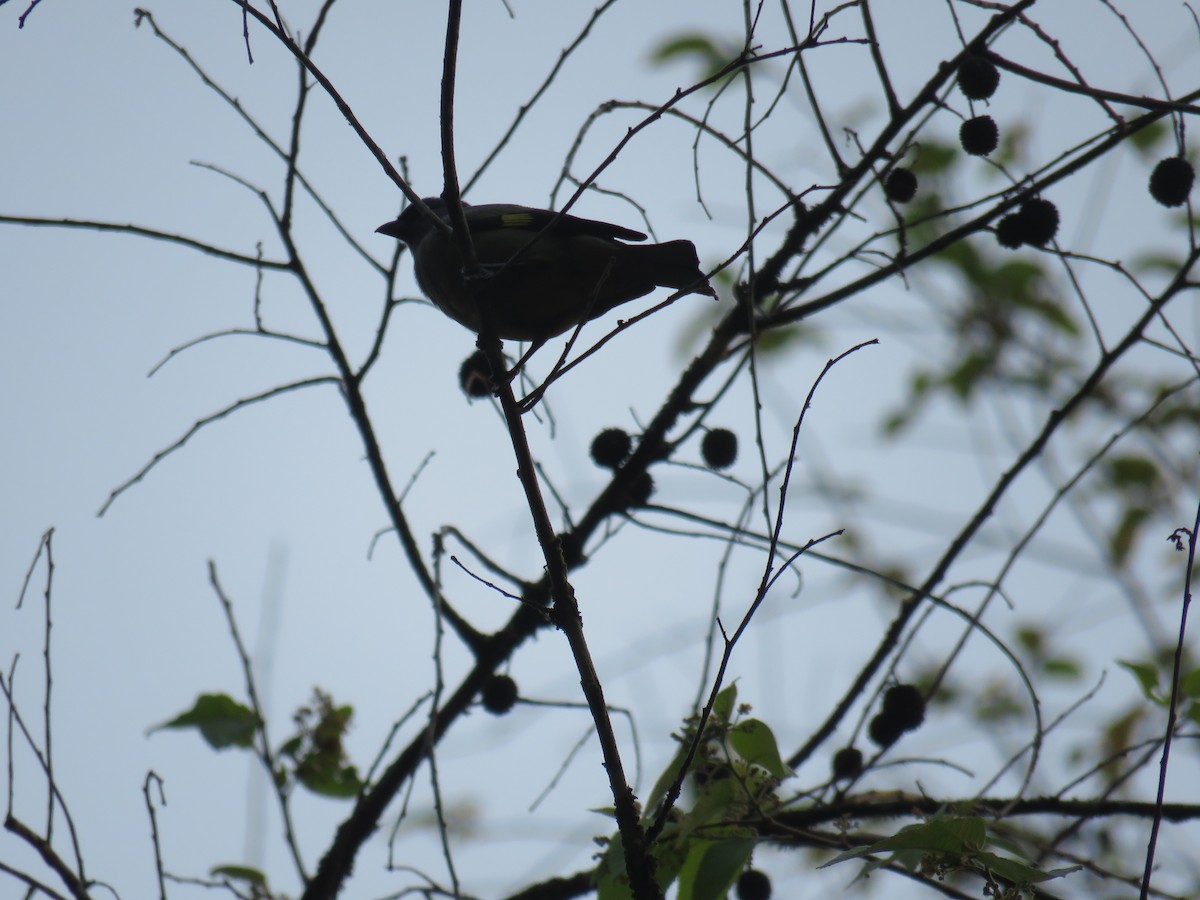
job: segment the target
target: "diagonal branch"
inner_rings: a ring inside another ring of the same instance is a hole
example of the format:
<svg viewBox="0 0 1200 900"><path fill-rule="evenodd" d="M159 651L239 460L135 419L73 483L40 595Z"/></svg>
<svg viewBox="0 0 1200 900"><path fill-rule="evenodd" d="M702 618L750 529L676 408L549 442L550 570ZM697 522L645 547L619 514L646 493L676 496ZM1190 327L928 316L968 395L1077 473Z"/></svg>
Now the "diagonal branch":
<svg viewBox="0 0 1200 900"><path fill-rule="evenodd" d="M1091 398L1112 367L1131 349L1139 343L1146 327L1155 320L1163 307L1181 292L1189 289L1187 275L1200 257L1200 249L1194 249L1171 282L1148 307L1119 343L1101 357L1089 375L1066 401L1050 413L1041 431L997 482L969 522L965 525L919 588L905 600L873 654L827 719L787 762L794 768L801 764L831 735L867 684L896 646L904 629L925 598L931 594L945 577L951 566L991 516L1000 500L1024 470L1042 454L1052 437L1078 407Z"/></svg>
<svg viewBox="0 0 1200 900"><path fill-rule="evenodd" d="M325 384L337 384L338 380L331 376L320 376L313 378L281 385L258 394L239 399L232 404L216 412L197 420L184 434L159 452L141 469L131 477L114 489L98 511L97 516L103 516L118 497L131 487L145 478L153 468L169 455L183 446L205 426L224 418L241 409L280 395L304 388Z"/></svg>
<svg viewBox="0 0 1200 900"><path fill-rule="evenodd" d="M287 262L267 260L218 247L181 235L135 225L100 221L66 218L55 219L6 215L0 215L0 222L22 225L88 229L94 231L126 233L141 237L182 245L217 258L250 266L287 272L290 267Z"/></svg>

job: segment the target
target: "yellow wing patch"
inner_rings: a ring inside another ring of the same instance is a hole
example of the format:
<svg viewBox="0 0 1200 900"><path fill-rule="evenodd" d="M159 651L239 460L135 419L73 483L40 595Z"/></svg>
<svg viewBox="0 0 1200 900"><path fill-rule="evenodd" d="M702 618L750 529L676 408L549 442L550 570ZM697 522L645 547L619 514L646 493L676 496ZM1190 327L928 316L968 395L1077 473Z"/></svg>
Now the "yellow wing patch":
<svg viewBox="0 0 1200 900"><path fill-rule="evenodd" d="M503 228L522 228L530 226L533 221L533 217L528 213L509 213L501 216L501 223Z"/></svg>

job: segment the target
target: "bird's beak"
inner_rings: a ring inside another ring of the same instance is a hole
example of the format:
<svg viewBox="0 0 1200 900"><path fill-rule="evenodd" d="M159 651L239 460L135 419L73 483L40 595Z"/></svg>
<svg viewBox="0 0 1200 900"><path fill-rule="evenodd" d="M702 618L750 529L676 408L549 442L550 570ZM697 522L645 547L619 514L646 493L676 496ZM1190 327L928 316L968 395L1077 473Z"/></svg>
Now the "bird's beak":
<svg viewBox="0 0 1200 900"><path fill-rule="evenodd" d="M376 233L383 234L397 239L407 243L407 233L399 219L383 224L376 229Z"/></svg>

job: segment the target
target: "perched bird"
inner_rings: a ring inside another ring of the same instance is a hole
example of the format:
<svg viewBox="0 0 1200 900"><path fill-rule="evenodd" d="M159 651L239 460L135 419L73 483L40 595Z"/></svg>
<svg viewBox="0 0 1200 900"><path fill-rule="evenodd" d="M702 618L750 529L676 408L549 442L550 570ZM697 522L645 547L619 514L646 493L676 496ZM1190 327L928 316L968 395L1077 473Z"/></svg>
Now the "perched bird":
<svg viewBox="0 0 1200 900"><path fill-rule="evenodd" d="M478 303L489 304L499 338L538 344L661 286L716 296L699 266L695 245L685 240L637 246L622 241L644 241L646 234L616 225L564 215L556 220L554 211L503 204L474 205L462 204L482 276L468 286L461 252L453 235L438 228L415 206L409 206L397 219L378 228L377 232L402 240L411 250L418 285L442 312L473 331L481 331ZM439 198L423 201L443 220L449 222L448 206Z"/></svg>

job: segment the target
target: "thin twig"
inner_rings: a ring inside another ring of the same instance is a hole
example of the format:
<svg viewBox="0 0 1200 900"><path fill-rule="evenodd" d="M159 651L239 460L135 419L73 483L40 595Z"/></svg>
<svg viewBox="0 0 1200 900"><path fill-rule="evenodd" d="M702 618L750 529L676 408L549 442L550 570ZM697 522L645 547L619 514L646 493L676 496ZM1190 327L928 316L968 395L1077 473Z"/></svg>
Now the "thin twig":
<svg viewBox="0 0 1200 900"><path fill-rule="evenodd" d="M1197 545L1200 540L1200 504L1198 504L1191 532L1181 528L1172 536L1178 548L1185 535L1187 551L1182 600L1179 616L1179 631L1173 657L1172 677L1167 708L1168 715L1163 742L1153 820L1147 846L1146 859L1140 895L1141 900L1146 900L1152 879L1154 859L1158 835L1163 815L1165 788L1169 765L1170 752L1178 718L1182 672L1186 642L1187 617L1192 597L1192 580L1195 569Z"/></svg>
<svg viewBox="0 0 1200 900"><path fill-rule="evenodd" d="M1003 475L969 521L951 543L918 590L906 599L873 654L827 719L787 762L794 768L805 760L832 732L895 645L908 622L923 601L940 583L954 562L991 516L1000 500L1025 469L1041 455L1051 438L1068 419L1075 409L1090 399L1107 373L1124 354L1139 343L1143 331L1165 304L1187 288L1187 274L1200 256L1200 250L1194 250L1172 281L1113 349L1102 356L1088 376L1071 396L1049 414L1040 432Z"/></svg>
<svg viewBox="0 0 1200 900"><path fill-rule="evenodd" d="M243 398L216 412L197 420L182 436L155 454L153 458L136 473L112 491L98 511L97 516L103 516L115 500L127 490L139 482L166 457L182 447L204 427L224 418L241 409L293 391L318 385L338 384L338 380L331 376L319 376L312 378L281 385L258 394Z"/></svg>
<svg viewBox="0 0 1200 900"><path fill-rule="evenodd" d="M284 828L284 838L298 875L303 883L309 879L300 851L292 820L289 799L285 783L277 777L278 769L267 728L265 712L258 693L251 660L240 635L231 601L219 581L216 564L212 559L208 561L209 582L221 605L241 666L248 699L255 716L255 724L259 742L256 753L271 784L277 799Z"/></svg>
<svg viewBox="0 0 1200 900"><path fill-rule="evenodd" d="M77 228L103 232L124 233L155 240L178 244L217 258L250 266L285 271L289 269L289 263L272 260L267 260L218 247L181 235L135 225L92 220L65 218L52 219L48 218L4 215L0 215L0 223L7 223L43 227Z"/></svg>
<svg viewBox="0 0 1200 900"><path fill-rule="evenodd" d="M143 783L143 792L146 808L150 819L152 843L155 859L155 868L159 890L159 900L167 900L156 806L151 794L151 787L152 783L157 786L159 794L159 804L166 806L165 792L162 779L152 770L147 773Z"/></svg>

